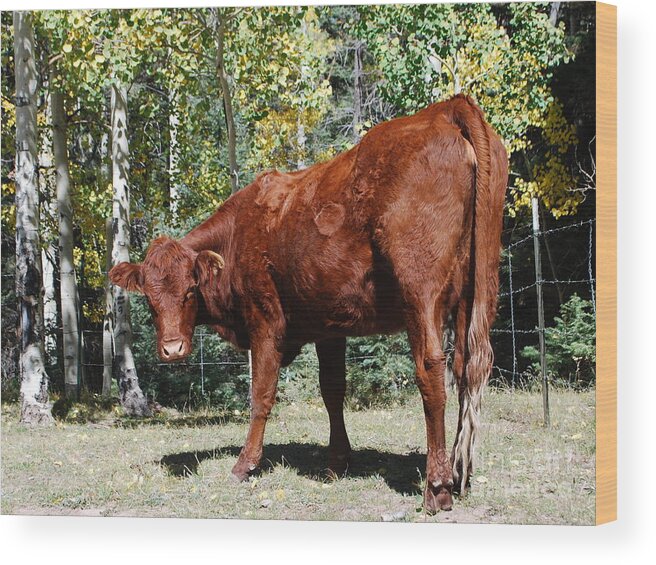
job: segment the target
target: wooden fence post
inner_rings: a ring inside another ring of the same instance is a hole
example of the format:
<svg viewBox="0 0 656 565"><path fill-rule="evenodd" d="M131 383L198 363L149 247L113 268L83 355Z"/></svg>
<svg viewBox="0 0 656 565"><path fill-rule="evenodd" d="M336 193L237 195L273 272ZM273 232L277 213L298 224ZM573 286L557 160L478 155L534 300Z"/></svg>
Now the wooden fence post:
<svg viewBox="0 0 656 565"><path fill-rule="evenodd" d="M539 205L537 197L532 196L532 205L533 235L535 262L535 270L537 297L539 350L542 382L542 388L544 419L544 423L546 427L550 427L549 395L546 356L544 315L542 271L539 238L540 234L539 211Z"/></svg>
<svg viewBox="0 0 656 565"><path fill-rule="evenodd" d="M202 332L200 335L200 358L201 380L201 395L204 400L205 397L205 393L204 362L204 335Z"/></svg>

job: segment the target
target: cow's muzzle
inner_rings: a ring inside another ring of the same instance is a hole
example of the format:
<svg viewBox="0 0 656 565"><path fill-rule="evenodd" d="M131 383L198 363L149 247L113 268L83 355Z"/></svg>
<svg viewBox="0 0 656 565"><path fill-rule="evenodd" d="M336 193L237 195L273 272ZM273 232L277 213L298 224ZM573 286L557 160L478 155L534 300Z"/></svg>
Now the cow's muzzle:
<svg viewBox="0 0 656 565"><path fill-rule="evenodd" d="M190 353L189 349L183 339L175 339L162 342L160 346L160 356L162 360L168 362L182 359Z"/></svg>

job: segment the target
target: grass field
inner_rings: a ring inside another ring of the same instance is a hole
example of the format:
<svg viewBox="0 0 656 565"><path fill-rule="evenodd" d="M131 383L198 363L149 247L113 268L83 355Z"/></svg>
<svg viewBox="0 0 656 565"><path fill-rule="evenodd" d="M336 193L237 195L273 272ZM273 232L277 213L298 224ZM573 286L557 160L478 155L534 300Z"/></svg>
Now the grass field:
<svg viewBox="0 0 656 565"><path fill-rule="evenodd" d="M8 404L2 405L2 513L101 516L436 522L471 522L565 524L590 524L594 522L595 476L594 392L551 391L552 427L546 430L541 423L541 397L536 393L488 390L484 400L483 423L471 493L454 501L454 510L427 517L420 507L425 458L425 433L422 406L417 393L408 404L388 409L347 412L346 420L354 452L348 476L334 481L326 477L328 418L320 402L277 405L266 432L263 471L246 483L236 484L229 475L246 434L247 424L243 415L230 420L182 415L131 425L110 418L91 424L59 424L47 429L29 429L17 423L17 406ZM448 441L451 445L456 421L456 399L450 395L447 413Z"/></svg>

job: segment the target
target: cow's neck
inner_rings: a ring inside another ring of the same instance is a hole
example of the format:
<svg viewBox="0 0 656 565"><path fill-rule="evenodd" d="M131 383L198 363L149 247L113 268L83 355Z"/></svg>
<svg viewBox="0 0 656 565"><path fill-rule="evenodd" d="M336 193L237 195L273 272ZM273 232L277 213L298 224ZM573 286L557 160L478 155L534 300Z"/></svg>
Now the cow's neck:
<svg viewBox="0 0 656 565"><path fill-rule="evenodd" d="M221 254L227 262L229 258L234 236L234 232L236 208L236 198L233 196L227 201L211 216L191 231L180 240L181 243L197 252L204 250L211 250Z"/></svg>
<svg viewBox="0 0 656 565"><path fill-rule="evenodd" d="M196 324L204 324L222 328L221 335L236 345L241 346L241 339L237 339L241 331L240 315L236 310L232 282L234 282L235 272L234 228L237 209L237 196L232 196L211 216L181 239L180 243L198 252L205 250L210 250L222 255L226 264L222 270L216 286L210 289L201 289L203 297L203 305Z"/></svg>

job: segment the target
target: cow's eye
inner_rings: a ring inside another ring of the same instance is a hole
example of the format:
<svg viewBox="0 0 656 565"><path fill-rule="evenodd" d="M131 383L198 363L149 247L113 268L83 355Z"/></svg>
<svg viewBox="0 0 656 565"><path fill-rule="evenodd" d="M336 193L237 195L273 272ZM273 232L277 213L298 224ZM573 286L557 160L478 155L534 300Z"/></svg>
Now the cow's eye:
<svg viewBox="0 0 656 565"><path fill-rule="evenodd" d="M193 290L189 290L186 294L184 300L185 302L189 300L193 297L195 296L195 292Z"/></svg>

